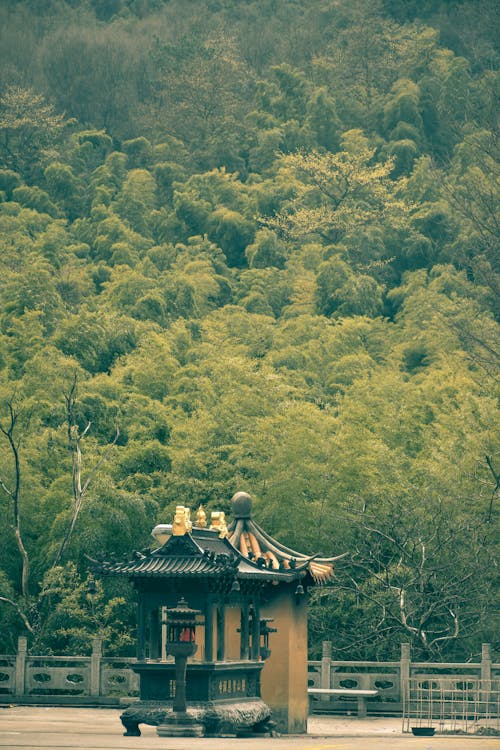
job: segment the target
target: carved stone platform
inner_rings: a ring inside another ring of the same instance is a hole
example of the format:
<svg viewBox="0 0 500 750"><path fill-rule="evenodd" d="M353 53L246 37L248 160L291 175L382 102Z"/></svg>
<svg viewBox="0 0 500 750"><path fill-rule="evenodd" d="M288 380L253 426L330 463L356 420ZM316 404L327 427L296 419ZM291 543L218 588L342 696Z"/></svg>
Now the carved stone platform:
<svg viewBox="0 0 500 750"><path fill-rule="evenodd" d="M188 717L194 722L202 726L204 736L237 735L257 734L262 735L271 733L273 726L270 709L262 700L257 698L247 701L189 703L187 707ZM120 718L125 729L124 736L140 736L139 723L155 726L161 726L161 736L166 736L167 727L172 724L174 713L171 705L156 702L140 701L129 706L122 714Z"/></svg>

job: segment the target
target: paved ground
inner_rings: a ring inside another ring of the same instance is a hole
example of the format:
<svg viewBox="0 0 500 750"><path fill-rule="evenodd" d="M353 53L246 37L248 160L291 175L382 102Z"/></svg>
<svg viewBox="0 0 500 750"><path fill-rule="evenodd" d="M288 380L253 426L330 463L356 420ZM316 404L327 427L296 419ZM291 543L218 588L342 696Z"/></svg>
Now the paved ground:
<svg viewBox="0 0 500 750"><path fill-rule="evenodd" d="M371 718L361 720L354 717L331 717L315 716L310 718L307 735L257 739L160 738L153 727L144 726L143 734L140 738L123 737L118 709L103 709L40 707L0 707L0 750L161 750L418 750L500 750L500 738L445 736L430 738L416 738L411 735L401 735L401 719Z"/></svg>

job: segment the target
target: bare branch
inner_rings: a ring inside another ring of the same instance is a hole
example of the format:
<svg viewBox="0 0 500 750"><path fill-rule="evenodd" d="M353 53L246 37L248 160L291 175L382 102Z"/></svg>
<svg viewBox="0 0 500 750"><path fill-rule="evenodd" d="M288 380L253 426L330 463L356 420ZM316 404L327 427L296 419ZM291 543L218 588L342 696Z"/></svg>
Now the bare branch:
<svg viewBox="0 0 500 750"><path fill-rule="evenodd" d="M25 614L20 607L16 602L6 597L0 596L0 600L11 605L15 609L22 620L27 630L32 634L34 633L33 627L31 625Z"/></svg>
<svg viewBox="0 0 500 750"><path fill-rule="evenodd" d="M113 440L107 447L105 452L100 458L94 467L85 483L83 487L82 494L86 494L85 493L87 489L98 470L104 461L108 458L109 454L116 443L120 435L119 427L117 427Z"/></svg>
<svg viewBox="0 0 500 750"><path fill-rule="evenodd" d="M458 638L460 629L458 615L450 609L452 608L446 607L453 620L454 624L454 630L452 634L447 635L434 638L428 645L432 648L435 643L449 640L453 640Z"/></svg>
<svg viewBox="0 0 500 750"><path fill-rule="evenodd" d="M500 488L500 474L497 474L493 466L491 456L487 455L486 454L485 459L488 466L495 482L490 501L487 519L489 523L491 520L493 508L493 504L495 497L499 492Z"/></svg>
<svg viewBox="0 0 500 750"><path fill-rule="evenodd" d="M0 423L0 433L4 435L9 445L14 465L14 487L10 491L2 481L1 485L5 492L12 498L13 526L16 542L22 561L22 573L21 588L23 597L26 603L29 597L29 587L30 565L29 557L22 539L21 526L20 503L21 479L21 468L19 451L21 442L21 435L16 440L16 428L19 417L19 412L15 409L13 397L7 402L8 414L7 424ZM30 423L31 413L28 413L26 425Z"/></svg>
<svg viewBox="0 0 500 750"><path fill-rule="evenodd" d="M12 497L13 497L13 492L10 490L9 489L1 478L0 479L0 486L4 491L7 494Z"/></svg>
<svg viewBox="0 0 500 750"><path fill-rule="evenodd" d="M77 383L76 375L68 393L64 395L66 404L68 447L72 456L72 485L73 511L70 523L54 560L52 568L58 565L69 543L82 507L84 498L91 483L94 479L99 469L108 456L111 450L118 440L120 433L118 426L113 440L107 447L90 472L82 486L82 441L89 432L91 427L90 420L80 435L77 426L74 421L74 412Z"/></svg>

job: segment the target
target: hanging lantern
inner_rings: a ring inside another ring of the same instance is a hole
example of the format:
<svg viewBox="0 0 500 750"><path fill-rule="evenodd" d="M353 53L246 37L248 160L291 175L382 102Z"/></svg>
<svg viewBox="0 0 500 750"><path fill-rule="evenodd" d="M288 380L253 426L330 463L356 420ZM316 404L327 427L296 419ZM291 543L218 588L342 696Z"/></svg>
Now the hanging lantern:
<svg viewBox="0 0 500 750"><path fill-rule="evenodd" d="M202 613L197 610L190 609L184 598L182 597L175 608L169 608L166 610L167 616L167 633L166 646L167 654L173 656L182 655L187 657L192 655L197 651L196 638L196 617Z"/></svg>
<svg viewBox="0 0 500 750"><path fill-rule="evenodd" d="M277 628L268 627L268 623L273 622L273 618L261 618L260 621L260 635L261 639L260 650L260 656L263 661L270 657L271 651L269 647L269 634L277 632Z"/></svg>

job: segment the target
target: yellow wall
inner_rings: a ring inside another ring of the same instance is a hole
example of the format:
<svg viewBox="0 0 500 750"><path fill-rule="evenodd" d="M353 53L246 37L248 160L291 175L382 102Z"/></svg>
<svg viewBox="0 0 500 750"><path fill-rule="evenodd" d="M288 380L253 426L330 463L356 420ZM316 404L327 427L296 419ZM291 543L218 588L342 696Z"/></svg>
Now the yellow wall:
<svg viewBox="0 0 500 750"><path fill-rule="evenodd" d="M277 591L274 601L261 609L260 616L273 618L274 622L270 623L270 627L276 627L279 631L270 634L269 643L272 654L267 661L261 674L261 683L262 699L272 710L278 731L285 733L303 733L307 731L308 702L307 691L307 614L305 596L298 603L289 588ZM225 632L226 660L240 660L240 634L236 631L240 626L240 606L226 606ZM214 659L217 646L214 642Z"/></svg>
<svg viewBox="0 0 500 750"><path fill-rule="evenodd" d="M269 705L273 713L273 720L277 722L277 730L284 733L302 733L307 731L308 701L307 692L307 624L306 597L302 597L298 604L289 589L279 593L276 599L261 611L261 616L275 618L269 626L278 628L278 633L270 633L270 644L271 654L263 670L261 680L263 701Z"/></svg>

